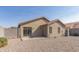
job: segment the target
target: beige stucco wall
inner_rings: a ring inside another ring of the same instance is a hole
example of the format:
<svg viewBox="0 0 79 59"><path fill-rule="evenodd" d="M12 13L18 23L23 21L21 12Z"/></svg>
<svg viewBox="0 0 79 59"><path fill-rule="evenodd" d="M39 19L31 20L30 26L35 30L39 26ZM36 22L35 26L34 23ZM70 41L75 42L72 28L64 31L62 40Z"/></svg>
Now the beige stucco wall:
<svg viewBox="0 0 79 59"><path fill-rule="evenodd" d="M39 37L37 36L42 36L42 25L46 24L48 23L44 20L41 19L33 22L31 22L27 24L21 25L19 29L20 29L20 34L22 39L25 39L26 37L27 36L23 36L23 27L32 27L32 36Z"/></svg>
<svg viewBox="0 0 79 59"><path fill-rule="evenodd" d="M63 36L65 32L65 28L58 23L56 22L57 23L50 24L48 27L48 37L56 37ZM52 33L49 33L49 27L52 27ZM60 27L60 33L58 33L58 27Z"/></svg>

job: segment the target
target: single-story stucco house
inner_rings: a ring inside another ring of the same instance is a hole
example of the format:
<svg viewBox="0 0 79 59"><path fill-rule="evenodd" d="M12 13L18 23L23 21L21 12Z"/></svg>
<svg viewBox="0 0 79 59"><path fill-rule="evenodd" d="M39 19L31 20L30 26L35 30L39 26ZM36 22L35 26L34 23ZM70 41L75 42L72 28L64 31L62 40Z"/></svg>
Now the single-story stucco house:
<svg viewBox="0 0 79 59"><path fill-rule="evenodd" d="M19 37L23 40L24 40L29 37L55 37L64 36L65 30L65 26L60 20L56 19L52 21L50 21L46 18L45 17L42 17L32 20L20 23L18 26L18 37Z"/></svg>
<svg viewBox="0 0 79 59"><path fill-rule="evenodd" d="M79 22L71 22L73 23L69 23L65 24L65 25L67 29L66 30L66 34L69 33L68 36L79 36Z"/></svg>

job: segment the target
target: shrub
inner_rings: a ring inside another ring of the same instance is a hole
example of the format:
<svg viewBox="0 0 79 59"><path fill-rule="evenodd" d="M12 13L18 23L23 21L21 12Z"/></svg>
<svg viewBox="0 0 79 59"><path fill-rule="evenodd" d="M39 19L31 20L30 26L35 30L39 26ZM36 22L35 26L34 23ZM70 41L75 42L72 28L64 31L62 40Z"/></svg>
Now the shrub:
<svg viewBox="0 0 79 59"><path fill-rule="evenodd" d="M0 38L0 47L2 47L8 44L7 38L1 37Z"/></svg>

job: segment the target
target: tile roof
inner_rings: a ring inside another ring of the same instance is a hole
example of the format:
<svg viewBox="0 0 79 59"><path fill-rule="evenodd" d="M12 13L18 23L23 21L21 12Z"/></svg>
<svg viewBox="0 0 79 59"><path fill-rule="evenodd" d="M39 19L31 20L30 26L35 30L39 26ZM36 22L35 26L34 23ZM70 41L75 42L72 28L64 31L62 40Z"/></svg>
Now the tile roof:
<svg viewBox="0 0 79 59"><path fill-rule="evenodd" d="M64 24L67 26L65 27L74 28L79 28L79 22L73 22L71 23Z"/></svg>

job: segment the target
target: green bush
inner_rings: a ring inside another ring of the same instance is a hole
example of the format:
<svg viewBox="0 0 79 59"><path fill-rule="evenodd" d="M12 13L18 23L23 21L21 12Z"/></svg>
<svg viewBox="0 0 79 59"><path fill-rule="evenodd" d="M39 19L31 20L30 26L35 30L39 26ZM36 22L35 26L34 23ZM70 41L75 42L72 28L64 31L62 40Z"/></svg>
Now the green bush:
<svg viewBox="0 0 79 59"><path fill-rule="evenodd" d="M1 37L0 38L0 47L2 47L8 44L7 38Z"/></svg>

